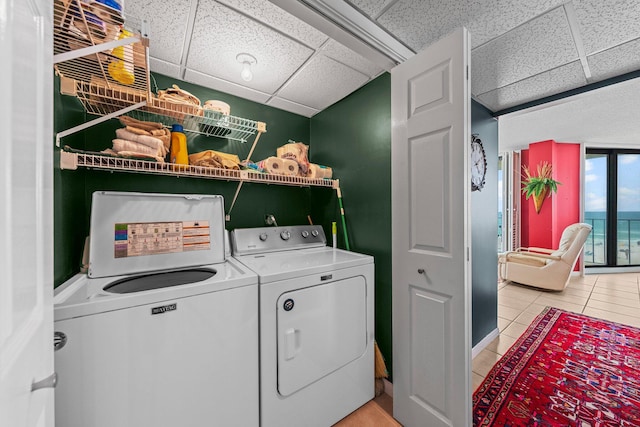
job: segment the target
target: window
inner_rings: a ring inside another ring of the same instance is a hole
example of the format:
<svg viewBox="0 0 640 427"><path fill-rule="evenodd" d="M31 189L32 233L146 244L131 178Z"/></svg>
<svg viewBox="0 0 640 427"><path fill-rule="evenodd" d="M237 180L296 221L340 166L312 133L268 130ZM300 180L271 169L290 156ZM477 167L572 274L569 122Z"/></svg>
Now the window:
<svg viewBox="0 0 640 427"><path fill-rule="evenodd" d="M610 267L640 265L640 150L615 150L587 149L585 167L585 221L591 224L593 229L585 245L585 263L586 267L603 266Z"/></svg>

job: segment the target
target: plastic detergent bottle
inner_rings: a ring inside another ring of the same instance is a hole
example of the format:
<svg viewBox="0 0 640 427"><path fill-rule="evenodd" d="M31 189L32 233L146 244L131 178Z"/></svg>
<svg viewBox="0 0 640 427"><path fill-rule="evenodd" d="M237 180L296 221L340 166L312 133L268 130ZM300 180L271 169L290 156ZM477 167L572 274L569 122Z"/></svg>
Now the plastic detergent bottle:
<svg viewBox="0 0 640 427"><path fill-rule="evenodd" d="M108 71L111 77L122 84L128 85L132 85L135 81L133 51L133 45L125 45L114 48L112 52L113 56L120 59L108 63ZM122 29L118 38L119 39L123 39L132 36L132 33L126 30Z"/></svg>
<svg viewBox="0 0 640 427"><path fill-rule="evenodd" d="M189 163L187 147L187 141L186 136L183 132L183 126L179 124L173 124L171 134L170 162L181 165L188 165Z"/></svg>

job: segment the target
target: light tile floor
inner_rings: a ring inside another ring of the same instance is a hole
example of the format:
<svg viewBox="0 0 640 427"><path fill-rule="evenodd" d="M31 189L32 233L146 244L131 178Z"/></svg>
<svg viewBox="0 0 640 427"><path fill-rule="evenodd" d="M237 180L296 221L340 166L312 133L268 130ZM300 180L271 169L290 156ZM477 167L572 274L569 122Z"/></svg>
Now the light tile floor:
<svg viewBox="0 0 640 427"><path fill-rule="evenodd" d="M492 367L526 329L535 318L546 306L550 306L612 321L640 327L640 273L586 275L585 277L573 277L564 291L548 291L508 282L498 283L498 327L501 334L474 358L472 366L474 390L479 386Z"/></svg>

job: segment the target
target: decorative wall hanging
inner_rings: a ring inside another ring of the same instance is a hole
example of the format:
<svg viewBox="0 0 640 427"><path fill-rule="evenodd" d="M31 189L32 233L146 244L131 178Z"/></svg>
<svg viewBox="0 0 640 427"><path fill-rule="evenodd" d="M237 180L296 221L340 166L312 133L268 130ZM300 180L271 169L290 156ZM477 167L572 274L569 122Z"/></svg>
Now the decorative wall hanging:
<svg viewBox="0 0 640 427"><path fill-rule="evenodd" d="M537 175L532 175L528 167L523 165L523 173L522 192L527 200L533 195L534 206L536 210L536 213L540 213L543 202L545 198L551 195L551 192L557 192L557 187L562 184L552 178L552 165L545 161L538 164L537 169Z"/></svg>

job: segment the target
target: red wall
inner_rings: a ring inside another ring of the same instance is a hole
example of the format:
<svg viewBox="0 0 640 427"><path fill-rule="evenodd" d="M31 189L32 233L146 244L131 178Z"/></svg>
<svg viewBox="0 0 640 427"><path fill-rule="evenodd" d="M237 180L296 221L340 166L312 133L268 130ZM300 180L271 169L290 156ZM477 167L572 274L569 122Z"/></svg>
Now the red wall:
<svg viewBox="0 0 640 427"><path fill-rule="evenodd" d="M520 245L524 247L532 246L529 243L529 216L530 210L535 216L535 209L531 200L527 201L521 192L520 230L521 235L520 238ZM529 149L521 151L521 166L529 165Z"/></svg>
<svg viewBox="0 0 640 427"><path fill-rule="evenodd" d="M522 246L531 246L556 249L563 231L568 225L579 221L580 217L580 145L572 143L557 143L554 139L530 144L528 150L523 150L522 157L522 165L528 165L531 173L536 173L537 165L545 161L553 165L553 178L562 183L558 187L558 192L545 199L540 212L536 213L533 202L533 198L526 199L522 195L521 204L521 219L522 223L521 238Z"/></svg>

